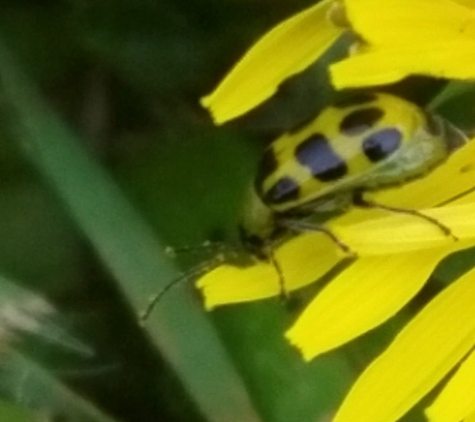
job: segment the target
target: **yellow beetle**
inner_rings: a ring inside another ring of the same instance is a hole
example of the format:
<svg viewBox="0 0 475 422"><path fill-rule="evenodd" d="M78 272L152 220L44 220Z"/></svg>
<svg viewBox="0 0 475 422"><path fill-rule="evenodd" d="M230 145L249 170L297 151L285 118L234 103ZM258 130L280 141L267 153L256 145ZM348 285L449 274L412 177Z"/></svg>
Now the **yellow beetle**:
<svg viewBox="0 0 475 422"><path fill-rule="evenodd" d="M391 207L364 199L364 192L387 189L423 176L444 162L451 153L467 142L467 138L462 132L446 121L401 98L387 94L373 94L359 94L326 108L312 120L283 135L270 144L264 153L248 195L239 227L242 245L255 258L272 262L277 271L282 295L286 295L284 279L279 264L273 257L272 247L285 232L320 231L327 235L346 252L353 252L320 222L330 216L346 212L350 206L376 207L395 212L409 213L423 218L436 225L449 236L451 230L436 220L417 211ZM221 262L221 258L201 265L186 275L173 281L152 299L142 318L146 319L162 296L174 285L197 274L201 274Z"/></svg>
<svg viewBox="0 0 475 422"><path fill-rule="evenodd" d="M386 189L423 176L444 162L452 152L468 141L463 133L444 120L399 97L381 93L377 94L360 94L325 109L311 121L275 140L265 151L249 194L240 226L241 239L246 249L259 259L272 259L270 246L284 230L302 231L315 230L324 232L345 250L350 249L321 224L311 222L312 218L345 212L350 206L377 207L397 212L416 214L439 226L445 233L450 234L450 230L437 221L416 211L389 207L369 201L364 198L364 192Z"/></svg>

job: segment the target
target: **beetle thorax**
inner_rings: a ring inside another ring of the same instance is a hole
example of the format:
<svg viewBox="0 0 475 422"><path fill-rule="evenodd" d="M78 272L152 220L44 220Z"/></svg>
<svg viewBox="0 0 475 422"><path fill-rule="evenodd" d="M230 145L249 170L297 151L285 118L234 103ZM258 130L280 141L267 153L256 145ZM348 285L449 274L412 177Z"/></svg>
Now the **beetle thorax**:
<svg viewBox="0 0 475 422"><path fill-rule="evenodd" d="M261 199L253 187L249 191L240 222L240 230L241 240L245 248L258 257L262 254L265 247L271 239L276 229L275 222L275 214Z"/></svg>

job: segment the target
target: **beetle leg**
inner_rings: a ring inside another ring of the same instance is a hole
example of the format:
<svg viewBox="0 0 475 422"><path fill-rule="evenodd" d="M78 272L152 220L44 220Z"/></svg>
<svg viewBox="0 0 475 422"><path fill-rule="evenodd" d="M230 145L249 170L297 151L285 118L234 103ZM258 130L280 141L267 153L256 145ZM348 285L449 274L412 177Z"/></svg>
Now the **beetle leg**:
<svg viewBox="0 0 475 422"><path fill-rule="evenodd" d="M272 245L268 245L265 249L265 254L267 259L271 265L275 268L278 278L279 288L280 292L279 293L281 301L285 303L289 300L289 294L287 290L285 285L285 281L282 268L276 258L273 250Z"/></svg>
<svg viewBox="0 0 475 422"><path fill-rule="evenodd" d="M436 226L447 236L452 237L456 241L459 239L454 235L449 227L439 221L435 218L427 215L417 210L413 209L407 209L384 205L372 200L364 199L362 191L356 191L353 196L353 205L364 208L374 208L388 211L396 213L410 215L418 217L423 219Z"/></svg>
<svg viewBox="0 0 475 422"><path fill-rule="evenodd" d="M353 257L356 257L356 253L345 243L329 229L325 226L306 221L300 220L296 220L288 218L281 218L276 222L280 225L292 231L301 233L304 232L320 232L324 234L328 237L345 253Z"/></svg>

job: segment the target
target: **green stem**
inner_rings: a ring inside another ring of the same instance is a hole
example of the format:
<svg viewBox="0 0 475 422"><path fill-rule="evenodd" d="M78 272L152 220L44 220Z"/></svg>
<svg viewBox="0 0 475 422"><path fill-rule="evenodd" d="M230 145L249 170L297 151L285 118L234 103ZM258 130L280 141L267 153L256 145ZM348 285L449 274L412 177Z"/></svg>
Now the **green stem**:
<svg viewBox="0 0 475 422"><path fill-rule="evenodd" d="M80 139L65 125L49 107L24 75L0 40L0 77L2 98L15 113L13 124L16 131L16 139L25 155L62 200L69 214L93 246L104 264L114 276L126 296L137 313L145 309L150 296L177 277L177 272L152 232L127 200L111 176L87 154ZM170 363L201 410L210 421L243 420L252 421L257 419L241 381L231 364L208 319L196 302L177 293L166 298L151 316L146 326L149 335Z"/></svg>

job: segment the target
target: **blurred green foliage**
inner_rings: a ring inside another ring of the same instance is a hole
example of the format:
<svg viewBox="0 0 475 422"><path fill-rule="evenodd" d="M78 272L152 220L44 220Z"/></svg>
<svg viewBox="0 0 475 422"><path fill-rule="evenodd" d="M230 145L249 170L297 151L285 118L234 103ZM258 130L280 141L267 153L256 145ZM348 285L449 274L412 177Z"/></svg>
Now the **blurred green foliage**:
<svg viewBox="0 0 475 422"><path fill-rule="evenodd" d="M274 0L44 0L4 0L0 5L0 240L0 273L26 288L47 297L55 307L52 326L62 327L55 342L43 335L21 337L24 341L8 346L5 361L0 367L1 393L7 402L19 404L21 414L10 417L12 404L0 405L0 420L26 421L22 408L33 409L34 420L203 421L235 421L298 422L323 421L334 411L357 372L385 345L404 318L355 342L344 352L336 352L308 364L283 340L283 331L293 322L300 308L290 311L274 300L204 312L191 284L180 286L165 297L144 329L138 325L138 315L152 295L178 275L177 264L164 253L165 246L198 245L208 239L236 241L236 226L243 195L253 173L261 149L277 133L305 119L335 96L325 77L325 62L342 54L345 41L330 52L322 62L282 85L276 98L225 128L215 128L197 101L212 88L252 42L269 27L313 2ZM422 91L401 87L426 102L441 85L427 80ZM204 256L177 257L184 270L208 257ZM304 303L312 296L312 287L299 295ZM6 289L0 279L0 292Z"/></svg>

